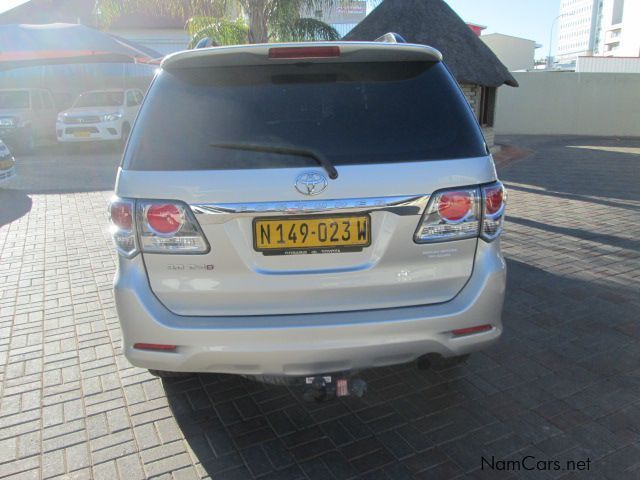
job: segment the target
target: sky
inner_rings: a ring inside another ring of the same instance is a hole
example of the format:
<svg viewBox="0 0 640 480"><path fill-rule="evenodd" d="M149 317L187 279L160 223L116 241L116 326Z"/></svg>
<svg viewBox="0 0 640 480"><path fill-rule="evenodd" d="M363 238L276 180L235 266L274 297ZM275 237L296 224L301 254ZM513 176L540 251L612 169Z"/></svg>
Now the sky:
<svg viewBox="0 0 640 480"><path fill-rule="evenodd" d="M495 32L532 39L543 46L536 51L536 58L542 58L548 54L550 33L553 22L559 11L560 0L445 0L458 14L464 21L488 26L484 33L491 33ZM0 0L0 13L23 3L29 0ZM555 36L558 22L554 23L553 45L555 43ZM370 0L370 7L377 2Z"/></svg>
<svg viewBox="0 0 640 480"><path fill-rule="evenodd" d="M0 13L4 13L4 12L9 10L29 1L30 0L0 0Z"/></svg>
<svg viewBox="0 0 640 480"><path fill-rule="evenodd" d="M465 22L474 23L487 26L483 33L499 33L521 37L536 41L544 47L536 50L536 58L546 57L548 53L550 31L555 18L559 14L560 0L445 0ZM555 37L557 32L558 22L554 22L553 49L555 46Z"/></svg>

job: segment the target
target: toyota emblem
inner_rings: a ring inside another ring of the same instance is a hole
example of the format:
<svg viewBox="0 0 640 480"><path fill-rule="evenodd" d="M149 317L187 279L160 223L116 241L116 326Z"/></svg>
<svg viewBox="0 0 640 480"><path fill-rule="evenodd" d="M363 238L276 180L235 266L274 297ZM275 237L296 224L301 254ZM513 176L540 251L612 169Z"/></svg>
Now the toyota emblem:
<svg viewBox="0 0 640 480"><path fill-rule="evenodd" d="M296 190L302 194L310 196L317 195L323 192L328 187L328 180L324 175L318 172L304 172L296 177L295 186Z"/></svg>

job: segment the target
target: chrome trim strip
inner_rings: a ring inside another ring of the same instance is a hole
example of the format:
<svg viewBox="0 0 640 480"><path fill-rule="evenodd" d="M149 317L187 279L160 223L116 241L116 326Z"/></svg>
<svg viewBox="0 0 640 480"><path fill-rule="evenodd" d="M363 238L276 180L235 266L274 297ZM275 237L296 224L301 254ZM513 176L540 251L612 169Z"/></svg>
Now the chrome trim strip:
<svg viewBox="0 0 640 480"><path fill-rule="evenodd" d="M321 213L325 214L358 212L387 211L399 215L418 215L422 214L429 200L429 195L410 195L408 196L376 197L344 199L311 200L274 202L227 203L213 204L195 204L190 206L193 212L198 216L198 220L205 223L222 223L239 216L261 216L278 214L283 215L295 215L311 213ZM211 219L218 217L218 221Z"/></svg>

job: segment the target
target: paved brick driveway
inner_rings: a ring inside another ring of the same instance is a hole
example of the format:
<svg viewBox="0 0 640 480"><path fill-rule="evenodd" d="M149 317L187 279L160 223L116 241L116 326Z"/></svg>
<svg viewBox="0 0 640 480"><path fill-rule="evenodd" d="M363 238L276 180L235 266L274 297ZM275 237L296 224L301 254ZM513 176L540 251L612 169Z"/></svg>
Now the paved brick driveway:
<svg viewBox="0 0 640 480"><path fill-rule="evenodd" d="M62 163L85 166L59 171L56 157L24 159L19 188L38 193L47 187L45 168L57 174L56 188L77 193L27 194L23 191L0 191L0 224L0 267L0 478L191 478L240 479L261 478L304 479L363 478L400 480L406 478L577 478L640 479L640 140L521 138L505 139L535 150L535 155L507 166L500 174L510 188L509 223L503 246L510 266L504 338L498 347L472 358L467 365L443 371L420 371L409 365L366 372L371 393L365 398L314 404L303 403L297 393L222 375L201 375L185 380L162 383L141 369L131 367L121 355L120 336L110 288L115 259L108 236L105 209L109 191L88 191L111 185L115 154L86 160L80 156ZM480 471L481 460L521 460L528 455L547 461L589 461L590 471ZM86 168L89 160L101 170Z"/></svg>

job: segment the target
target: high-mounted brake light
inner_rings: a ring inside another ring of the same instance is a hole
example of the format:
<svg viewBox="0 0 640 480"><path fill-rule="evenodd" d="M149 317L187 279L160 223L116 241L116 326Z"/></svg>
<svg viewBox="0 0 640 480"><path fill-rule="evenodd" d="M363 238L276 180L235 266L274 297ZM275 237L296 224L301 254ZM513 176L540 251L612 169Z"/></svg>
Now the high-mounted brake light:
<svg viewBox="0 0 640 480"><path fill-rule="evenodd" d="M294 59L317 58L323 58L340 57L340 48L337 46L314 46L312 47L274 47L269 49L268 55L270 59Z"/></svg>

